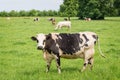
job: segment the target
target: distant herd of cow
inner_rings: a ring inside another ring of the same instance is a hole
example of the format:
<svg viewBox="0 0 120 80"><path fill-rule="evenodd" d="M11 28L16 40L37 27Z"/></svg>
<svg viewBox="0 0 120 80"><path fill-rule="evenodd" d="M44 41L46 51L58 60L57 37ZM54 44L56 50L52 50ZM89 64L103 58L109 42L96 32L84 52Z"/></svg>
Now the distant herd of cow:
<svg viewBox="0 0 120 80"><path fill-rule="evenodd" d="M64 21L61 21L56 24L56 22L55 18L49 18L48 20L52 22L52 24L56 26L55 29L56 30L61 29L63 27L68 27L66 28L71 29L71 21L66 18L64 18ZM84 20L87 21L91 21L91 18L86 18L85 16ZM39 21L39 18L34 18L34 21Z"/></svg>
<svg viewBox="0 0 120 80"><path fill-rule="evenodd" d="M66 18L64 18L64 21L61 21L56 24L56 22L55 18L49 18L48 20L52 22L52 24L56 26L55 29L56 30L61 29L63 27L67 27L69 30L71 27L71 21L70 21ZM39 21L39 18L34 18L34 21Z"/></svg>
<svg viewBox="0 0 120 80"><path fill-rule="evenodd" d="M32 36L31 39L37 42L37 48L38 50L42 50L43 52L44 58L46 61L46 67L47 65L46 71L47 73L50 69L50 66L53 59L57 60L56 61L57 69L58 69L58 73L61 73L60 60L60 58L74 59L78 58L82 58L84 61L83 68L81 69L81 73L82 72L86 69L87 65L91 65L90 66L91 71L93 66L94 56L95 51L94 47L96 43L98 44L98 48L101 55L101 56L105 57L102 52L100 48L99 39L97 34L93 32L81 32L77 33L53 33L45 34L41 33L36 35L37 36ZM68 27L70 30L71 26L71 21L66 20L64 21L58 22L55 29L55 30L60 29L64 26ZM48 19L53 22L52 23L54 26L56 23L55 24L55 19L53 18Z"/></svg>

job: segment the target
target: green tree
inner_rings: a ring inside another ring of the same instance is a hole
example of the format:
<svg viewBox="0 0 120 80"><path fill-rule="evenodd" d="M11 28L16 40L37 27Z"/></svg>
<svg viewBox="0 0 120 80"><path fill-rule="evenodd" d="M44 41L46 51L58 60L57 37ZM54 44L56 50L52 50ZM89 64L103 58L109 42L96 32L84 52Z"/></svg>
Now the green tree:
<svg viewBox="0 0 120 80"><path fill-rule="evenodd" d="M118 16L120 16L120 0L115 0L114 2L114 6L118 13Z"/></svg>
<svg viewBox="0 0 120 80"><path fill-rule="evenodd" d="M60 6L60 15L63 16L67 16L70 21L70 17L77 16L78 10L78 0L64 0L63 4L61 5Z"/></svg>
<svg viewBox="0 0 120 80"><path fill-rule="evenodd" d="M80 19L84 19L84 17L89 17L93 19L104 19L105 15L108 14L108 10L111 11L109 10L114 10L112 4L113 4L113 0L79 0L79 14L78 15Z"/></svg>

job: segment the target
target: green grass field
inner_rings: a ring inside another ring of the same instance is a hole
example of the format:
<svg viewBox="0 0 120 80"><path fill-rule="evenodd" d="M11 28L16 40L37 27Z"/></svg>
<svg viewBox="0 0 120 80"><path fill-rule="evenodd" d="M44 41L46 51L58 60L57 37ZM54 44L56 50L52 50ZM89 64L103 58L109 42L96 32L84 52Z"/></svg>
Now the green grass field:
<svg viewBox="0 0 120 80"><path fill-rule="evenodd" d="M75 17L71 18L72 23L72 27L70 31L67 30L67 28L63 28L62 30L54 31L54 26L47 19L50 17L40 17L40 21L36 22L33 21L33 17L13 17L9 20L8 21L6 17L0 17L0 80L120 80L120 17L108 17L104 20L100 20L96 21L97 20L88 21L78 20ZM82 68L83 64L83 60L81 59L61 59L61 63L62 73L58 74L56 66L55 61L52 62L51 69L49 73L45 72L46 67L46 63L43 58L43 54L42 51L38 51L36 48L36 43L31 40L30 37L35 35L39 33L43 33L47 34L53 32L57 32L62 33L60 32L69 33L80 32L82 31L91 31L96 32L99 36L100 41L101 45L101 48L106 57L107 58L102 58L99 54L99 52L96 45L95 50L96 50L94 58L94 66L92 72L88 67L85 72L82 73L78 71ZM56 21L61 21L64 19L61 17L56 17Z"/></svg>

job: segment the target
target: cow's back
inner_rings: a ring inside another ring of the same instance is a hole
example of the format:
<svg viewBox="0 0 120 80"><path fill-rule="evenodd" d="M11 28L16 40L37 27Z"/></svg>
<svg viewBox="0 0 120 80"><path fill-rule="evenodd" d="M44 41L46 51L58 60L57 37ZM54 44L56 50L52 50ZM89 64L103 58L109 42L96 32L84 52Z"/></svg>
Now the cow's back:
<svg viewBox="0 0 120 80"><path fill-rule="evenodd" d="M96 40L97 36L96 33L90 32L82 32L78 33L71 33L73 34L67 33L58 33L60 34L56 33L52 33L48 35L50 36L49 40L46 41L46 50L50 53L58 54L62 57L67 58L74 58L83 57L84 54L83 54L86 48L87 48L87 49L92 47L93 49L94 47L94 43L95 43L97 39Z"/></svg>

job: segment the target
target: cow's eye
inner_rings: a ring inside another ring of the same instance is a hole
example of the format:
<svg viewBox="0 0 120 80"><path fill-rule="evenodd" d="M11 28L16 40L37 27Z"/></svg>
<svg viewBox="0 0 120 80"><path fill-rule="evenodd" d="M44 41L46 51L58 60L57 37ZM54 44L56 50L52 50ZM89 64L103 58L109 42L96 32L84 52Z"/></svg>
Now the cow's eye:
<svg viewBox="0 0 120 80"><path fill-rule="evenodd" d="M37 39L37 44L39 42Z"/></svg>
<svg viewBox="0 0 120 80"><path fill-rule="evenodd" d="M45 42L45 41L44 39L43 42L43 46Z"/></svg>

